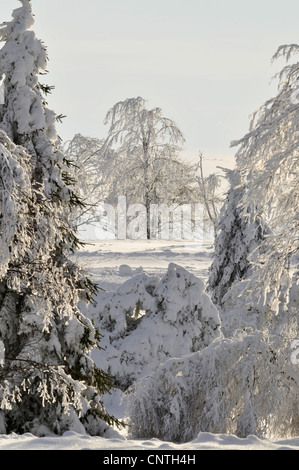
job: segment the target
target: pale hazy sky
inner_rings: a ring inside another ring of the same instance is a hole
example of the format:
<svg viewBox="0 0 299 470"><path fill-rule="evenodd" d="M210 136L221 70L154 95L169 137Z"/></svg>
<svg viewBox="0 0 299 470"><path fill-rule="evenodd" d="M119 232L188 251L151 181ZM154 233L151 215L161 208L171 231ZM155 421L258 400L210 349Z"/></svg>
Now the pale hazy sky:
<svg viewBox="0 0 299 470"><path fill-rule="evenodd" d="M50 106L57 114L62 113L67 115L63 125L58 125L58 130L63 139L67 140L77 133L100 138L105 137L107 130L103 123L106 112L117 102L127 98L140 96L147 100L149 108L160 107L166 117L173 119L184 134L187 142L185 148L186 155L195 157L200 149L208 159L224 157L230 159L236 152L230 148L230 142L241 137L248 131L249 115L276 92L276 82L271 83L272 76L282 68L283 63L271 65L271 58L280 44L298 43L298 28L299 4L298 0L109 0L31 0L36 19L35 33L47 46L50 59L48 67L50 72L43 82L56 86L48 100ZM12 10L20 5L17 0L1 0L0 9L1 22L10 19Z"/></svg>

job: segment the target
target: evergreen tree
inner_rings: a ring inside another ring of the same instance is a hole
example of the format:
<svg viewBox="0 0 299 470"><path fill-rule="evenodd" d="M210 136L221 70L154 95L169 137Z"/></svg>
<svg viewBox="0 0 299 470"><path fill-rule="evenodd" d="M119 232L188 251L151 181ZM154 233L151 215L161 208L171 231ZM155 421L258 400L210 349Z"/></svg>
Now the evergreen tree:
<svg viewBox="0 0 299 470"><path fill-rule="evenodd" d="M46 70L47 60L46 48L29 29L34 23L30 0L20 0L22 6L14 11L12 21L2 24L0 28L0 39L5 43L0 52L0 79L4 78L5 102L0 111L0 239L0 340L2 351L0 373L0 410L1 432L22 432L29 431L39 435L49 432L61 433L68 429L85 429L91 433L102 433L114 419L108 415L99 397L112 386L109 376L96 367L90 356L91 349L98 345L98 334L91 322L78 310L78 300L90 300L94 287L68 256L78 247L78 240L70 228L68 220L71 207L81 203L71 188L72 179L67 175L65 158L55 145L57 139L54 112L49 110L44 96L51 89L39 83L39 75Z"/></svg>
<svg viewBox="0 0 299 470"><path fill-rule="evenodd" d="M215 246L214 259L210 271L208 283L212 299L215 304L221 306L225 295L233 284L243 279L250 271L251 262L249 258L254 252L264 238L265 229L263 228L261 219L257 217L253 217L250 213L244 214L241 203L245 188L241 181L241 177L238 171L226 170L227 176L230 182L230 187L225 204L222 209L218 229L218 234L215 240Z"/></svg>

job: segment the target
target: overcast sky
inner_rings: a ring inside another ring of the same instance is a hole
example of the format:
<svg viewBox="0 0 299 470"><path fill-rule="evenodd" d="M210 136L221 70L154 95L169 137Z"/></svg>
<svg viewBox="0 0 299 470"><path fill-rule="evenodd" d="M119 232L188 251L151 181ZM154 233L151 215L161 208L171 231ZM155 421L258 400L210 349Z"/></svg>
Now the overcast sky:
<svg viewBox="0 0 299 470"><path fill-rule="evenodd" d="M299 0L108 0L32 0L36 21L34 28L37 35L47 46L50 59L48 67L50 72L43 82L56 86L48 104L57 114L62 113L67 115L63 125L58 125L58 131L64 140L70 139L76 133L101 138L106 136L107 129L103 124L106 112L117 102L127 98L140 96L148 101L148 108L161 107L165 116L174 120L186 137L185 156L196 156L200 149L208 159L231 159L236 151L230 148L230 142L243 136L249 128L249 115L276 92L276 82L271 82L273 75L282 68L283 63L271 64L271 58L280 44L298 43ZM12 10L20 5L17 0L1 0L0 11L2 21L10 20Z"/></svg>

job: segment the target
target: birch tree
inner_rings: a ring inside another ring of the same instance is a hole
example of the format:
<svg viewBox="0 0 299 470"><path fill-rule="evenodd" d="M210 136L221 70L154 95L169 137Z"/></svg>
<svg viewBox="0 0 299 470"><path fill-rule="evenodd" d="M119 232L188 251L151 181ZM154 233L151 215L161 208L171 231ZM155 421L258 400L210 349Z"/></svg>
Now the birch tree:
<svg viewBox="0 0 299 470"><path fill-rule="evenodd" d="M216 237L218 228L218 220L220 209L223 203L222 195L217 194L217 190L221 187L221 176L216 173L212 173L208 176L204 176L203 167L203 155L200 151L199 156L199 162L198 164L199 174L196 178L200 188L204 206L206 211L208 222L212 225L214 237Z"/></svg>
<svg viewBox="0 0 299 470"><path fill-rule="evenodd" d="M96 225L99 221L98 207L109 197L112 190L114 181L117 173L119 162L115 153L111 152L101 152L104 140L96 138L84 136L81 134L76 134L71 140L64 143L63 148L63 152L65 156L69 161L70 171L74 182L74 186L83 203L83 206L79 206L74 209L71 214L71 222L74 228L80 229L84 225Z"/></svg>
<svg viewBox="0 0 299 470"><path fill-rule="evenodd" d="M299 154L299 129L298 125L299 113L298 89L299 63L295 61L286 64L278 75L279 83L277 96L269 100L253 115L250 130L241 140L233 142L231 146L239 146L236 157L238 168L245 182L247 188L242 201L243 213L250 212L267 221L272 233L264 240L259 249L259 256L255 256L256 275L253 279L252 289L258 289L260 295L261 305L271 298L278 308L278 298L282 279L286 273L290 271L290 265L299 251L298 233L299 229L298 219L299 197L299 168L298 164ZM284 57L288 63L299 51L299 45L294 44L280 46L272 60Z"/></svg>
<svg viewBox="0 0 299 470"><path fill-rule="evenodd" d="M187 164L180 159L178 154L185 140L183 135L173 120L164 117L160 108L146 109L144 100L139 97L127 99L114 105L107 113L105 121L110 127L103 148L104 153L113 149L122 161L125 168L121 182L122 186L127 186L127 195L136 199L132 202L144 204L147 216L147 235L150 239L150 205L162 202L167 203L164 196L168 193L173 198L173 202L188 198L193 191L191 178L192 166Z"/></svg>

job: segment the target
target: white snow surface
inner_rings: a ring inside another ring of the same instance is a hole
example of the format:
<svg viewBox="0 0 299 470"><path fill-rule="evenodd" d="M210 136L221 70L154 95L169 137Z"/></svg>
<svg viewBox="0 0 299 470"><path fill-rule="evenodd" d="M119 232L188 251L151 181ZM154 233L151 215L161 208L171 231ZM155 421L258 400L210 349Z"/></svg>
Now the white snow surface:
<svg viewBox="0 0 299 470"><path fill-rule="evenodd" d="M163 277L170 263L174 263L186 269L204 281L206 281L213 251L213 243L209 240L205 241L201 246L194 242L151 240L97 240L88 242L75 256L78 263L86 269L93 280L99 283L101 287L108 291L113 291L125 281L135 275L143 272L148 275ZM68 431L62 436L37 437L28 433L21 435L14 434L6 435L0 435L0 450L57 450L142 451L150 452L173 451L224 450L299 450L299 438L268 440L263 440L251 435L244 439L232 435L214 434L202 432L191 442L183 444L162 441L157 439L128 439L124 430L112 437L96 437L74 431ZM109 412L121 419L124 406L120 406L120 394L116 392L106 399L105 405Z"/></svg>
<svg viewBox="0 0 299 470"><path fill-rule="evenodd" d="M210 450L299 450L299 438L286 440L268 441L263 441L254 436L249 436L245 439L241 439L231 435L204 433L200 433L196 439L189 443L185 444L177 444L169 442L165 442L155 439L145 440L109 439L79 434L75 432L69 431L60 437L48 437L38 438L30 434L18 435L14 434L6 436L0 436L0 450L101 450L105 451L109 450L126 451L131 450L152 452L153 454L158 451L187 451Z"/></svg>

